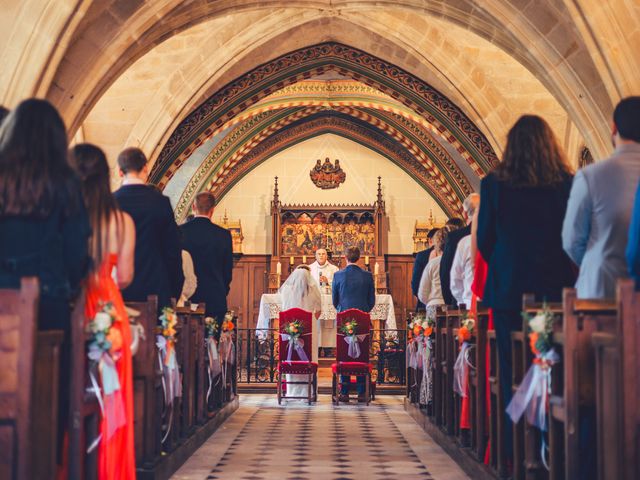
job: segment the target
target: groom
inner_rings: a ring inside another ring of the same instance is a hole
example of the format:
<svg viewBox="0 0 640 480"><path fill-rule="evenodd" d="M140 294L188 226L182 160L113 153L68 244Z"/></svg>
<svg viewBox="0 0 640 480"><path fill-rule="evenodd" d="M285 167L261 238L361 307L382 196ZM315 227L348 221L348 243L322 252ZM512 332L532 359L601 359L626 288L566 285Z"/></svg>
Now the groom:
<svg viewBox="0 0 640 480"><path fill-rule="evenodd" d="M373 308L375 304L375 291L373 277L370 273L361 269L356 263L360 257L360 250L356 247L349 247L346 253L347 264L346 268L335 273L333 278L332 293L333 304L337 311L340 312L353 308L366 312L370 312ZM348 402L348 386L351 380L347 375L341 378L342 387L340 401L344 402ZM358 401L365 401L364 395L365 387L363 376L358 376L357 381Z"/></svg>

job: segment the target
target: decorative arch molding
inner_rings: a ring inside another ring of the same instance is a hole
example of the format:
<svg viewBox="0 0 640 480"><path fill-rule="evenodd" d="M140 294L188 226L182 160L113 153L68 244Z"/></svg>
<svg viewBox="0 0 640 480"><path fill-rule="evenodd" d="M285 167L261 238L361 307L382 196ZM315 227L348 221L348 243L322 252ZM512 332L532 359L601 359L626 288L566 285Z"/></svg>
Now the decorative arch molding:
<svg viewBox="0 0 640 480"><path fill-rule="evenodd" d="M430 170L411 152L401 143L373 127L357 122L353 119L320 114L313 117L309 117L300 122L269 136L256 145L250 145L247 151L239 151L235 157L228 160L213 172L203 181L191 184L186 188L176 206L175 215L179 221L186 216L193 197L200 191L212 191L220 200L241 179L257 166L282 151L306 140L328 133L335 134L360 144L378 153L393 162L414 179L431 196L448 216L459 216L462 211L462 200L449 188L443 188L443 179L440 172Z"/></svg>
<svg viewBox="0 0 640 480"><path fill-rule="evenodd" d="M437 128L468 162L477 161L484 174L499 162L497 157L486 137L466 115L449 99L429 85L402 69L360 50L333 41L294 51L253 69L220 90L204 102L181 123L172 134L162 150L151 172L150 180L155 183L160 182L169 166L177 160L184 160L216 130L247 108L278 89L335 69L341 74L376 88L402 103L424 117Z"/></svg>

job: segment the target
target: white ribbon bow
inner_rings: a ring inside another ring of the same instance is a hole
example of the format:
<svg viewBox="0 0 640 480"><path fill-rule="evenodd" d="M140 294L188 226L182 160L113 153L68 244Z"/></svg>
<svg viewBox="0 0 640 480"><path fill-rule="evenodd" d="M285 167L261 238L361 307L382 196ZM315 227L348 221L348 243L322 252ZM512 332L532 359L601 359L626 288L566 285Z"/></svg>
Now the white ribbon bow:
<svg viewBox="0 0 640 480"><path fill-rule="evenodd" d="M304 349L304 341L298 336L291 335L284 333L280 333L282 339L289 342L288 343L287 362L292 362L292 356L294 348L296 352L301 361L309 362L309 360Z"/></svg>
<svg viewBox="0 0 640 480"><path fill-rule="evenodd" d="M532 425L536 426L542 431L547 431L547 408L551 387L551 372L550 365L559 362L559 356L553 348L547 352L537 357L538 361L531 366L526 374L508 406L506 410L514 423L518 422L522 415L526 413L527 421Z"/></svg>
<svg viewBox="0 0 640 480"><path fill-rule="evenodd" d="M358 335L345 335L344 338L345 341L348 345L348 351L347 353L350 357L355 359L360 357L361 351L359 343L360 344L369 334L362 334Z"/></svg>
<svg viewBox="0 0 640 480"><path fill-rule="evenodd" d="M461 397L465 398L467 397L468 377L468 368L471 364L468 357L472 345L465 340L462 345L454 366L453 387L455 392L457 392Z"/></svg>

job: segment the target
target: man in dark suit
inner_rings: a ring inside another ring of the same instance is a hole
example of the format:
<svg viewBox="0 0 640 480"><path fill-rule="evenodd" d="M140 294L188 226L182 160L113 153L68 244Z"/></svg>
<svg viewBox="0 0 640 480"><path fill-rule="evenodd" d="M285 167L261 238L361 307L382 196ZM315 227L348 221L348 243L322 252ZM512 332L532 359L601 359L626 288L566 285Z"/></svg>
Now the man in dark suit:
<svg viewBox="0 0 640 480"><path fill-rule="evenodd" d="M417 298L418 290L421 278L430 256L433 249L432 238L439 229L435 228L430 230L427 234L428 243L429 247L427 249L417 252L415 258L413 268L411 283L412 294ZM416 311L425 310L425 306L418 298L416 306Z"/></svg>
<svg viewBox="0 0 640 480"><path fill-rule="evenodd" d="M179 232L168 197L161 194L154 186L146 184L148 173L147 158L139 148L127 148L118 155L118 163L123 180L122 187L113 194L121 209L131 215L135 223L136 239L133 282L121 292L125 301L146 301L149 295L158 295L158 309L171 305L171 298L179 299L184 280Z"/></svg>
<svg viewBox="0 0 640 480"><path fill-rule="evenodd" d="M450 231L447 237L442 256L440 266L440 277L441 289L444 301L446 305L458 306L450 288L450 274L459 241L464 237L471 234L471 228L472 212L479 206L480 196L476 193L472 193L463 201L463 210L466 226L458 227L460 219L450 219L446 224L458 229Z"/></svg>
<svg viewBox="0 0 640 480"><path fill-rule="evenodd" d="M232 254L232 237L229 231L211 222L216 200L212 192L202 192L197 195L193 205L194 218L180 227L184 249L188 251L193 260L195 274L197 279L197 288L190 300L195 303L205 302L206 308L206 315L215 318L220 326L227 310L227 303L226 298L229 291L232 278L233 259Z"/></svg>
<svg viewBox="0 0 640 480"><path fill-rule="evenodd" d="M370 272L362 270L356 263L360 256L360 250L356 247L349 247L345 255L347 263L346 269L338 271L334 274L332 287L332 296L333 304L337 311L340 312L353 308L366 312L370 312L373 308L375 304L375 291L373 277ZM341 380L342 388L340 397L340 401L349 402L348 391L348 386L350 382L349 376L342 376ZM364 376L357 376L357 383L358 401L365 401L364 394L365 389Z"/></svg>

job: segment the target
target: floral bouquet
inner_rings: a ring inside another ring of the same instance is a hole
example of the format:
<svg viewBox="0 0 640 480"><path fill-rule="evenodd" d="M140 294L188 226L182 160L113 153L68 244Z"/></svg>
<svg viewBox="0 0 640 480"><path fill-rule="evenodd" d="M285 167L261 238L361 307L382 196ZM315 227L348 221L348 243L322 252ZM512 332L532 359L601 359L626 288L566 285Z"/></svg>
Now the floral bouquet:
<svg viewBox="0 0 640 480"><path fill-rule="evenodd" d="M423 341L421 337L430 337L433 333L435 324L434 320L427 317L423 315L416 315L413 319L409 326L414 338L419 338L418 342L419 341Z"/></svg>
<svg viewBox="0 0 640 480"><path fill-rule="evenodd" d="M227 382L227 369L229 364L235 364L235 346L233 340L233 333L235 329L234 318L234 311L227 311L224 316L221 326L221 333L219 343L219 349L221 364L223 388L226 388Z"/></svg>
<svg viewBox="0 0 640 480"><path fill-rule="evenodd" d="M217 321L212 317L205 317L204 322L206 336L205 341L205 345L207 350L209 362L208 367L209 384L206 398L208 403L213 386L213 379L219 375L222 371L219 353L215 336L219 329Z"/></svg>
<svg viewBox="0 0 640 480"><path fill-rule="evenodd" d="M117 311L111 302L101 304L101 308L87 326L87 332L91 335L88 344L88 358L97 364L102 388L102 395L100 395L100 388L93 372L89 371L92 385L91 389L98 397L102 412L106 420L107 430L107 441L115 431L126 423L124 404L116 363L121 358L123 343L121 331L113 325L120 321ZM95 448L99 442L99 438L90 448Z"/></svg>
<svg viewBox="0 0 640 480"><path fill-rule="evenodd" d="M235 328L235 326L233 322L234 316L233 312L229 311L225 314L222 324L222 331L225 332L232 332Z"/></svg>
<svg viewBox="0 0 640 480"><path fill-rule="evenodd" d="M347 353L350 357L355 359L359 358L361 354L360 342L369 335L367 334L357 334L357 329L358 325L356 319L347 319L340 328L340 332L344 334L344 340L348 345L348 349Z"/></svg>
<svg viewBox="0 0 640 480"><path fill-rule="evenodd" d="M525 414L528 422L543 431L547 430L547 415L549 398L551 387L551 367L559 361L559 357L553 348L552 340L554 315L545 304L542 310L530 319L527 314L523 314L524 319L528 321L529 331L529 344L535 358L532 364L507 408L507 412L515 423Z"/></svg>
<svg viewBox="0 0 640 480"><path fill-rule="evenodd" d="M460 344L460 349L454 367L453 389L462 397L466 397L468 393L468 374L471 364L469 357L472 347L470 342L475 334L475 319L470 318L466 312L461 320L461 325L458 331L458 340Z"/></svg>
<svg viewBox="0 0 640 480"><path fill-rule="evenodd" d="M284 325L283 331L285 332L280 334L283 340L288 341L287 360L288 362L292 361L293 351L295 350L298 356L301 361L310 361L304 350L304 341L300 338L303 334L304 328L300 320L294 320Z"/></svg>
<svg viewBox="0 0 640 480"><path fill-rule="evenodd" d="M177 314L172 308L164 307L159 318L161 324L157 327L156 344L158 349L159 361L163 371L163 386L165 397L165 404L168 408L172 405L175 398L181 397L182 391L182 386L180 378L179 368L175 350L176 337L177 333L176 327L178 322ZM167 430L166 439L169 430Z"/></svg>

